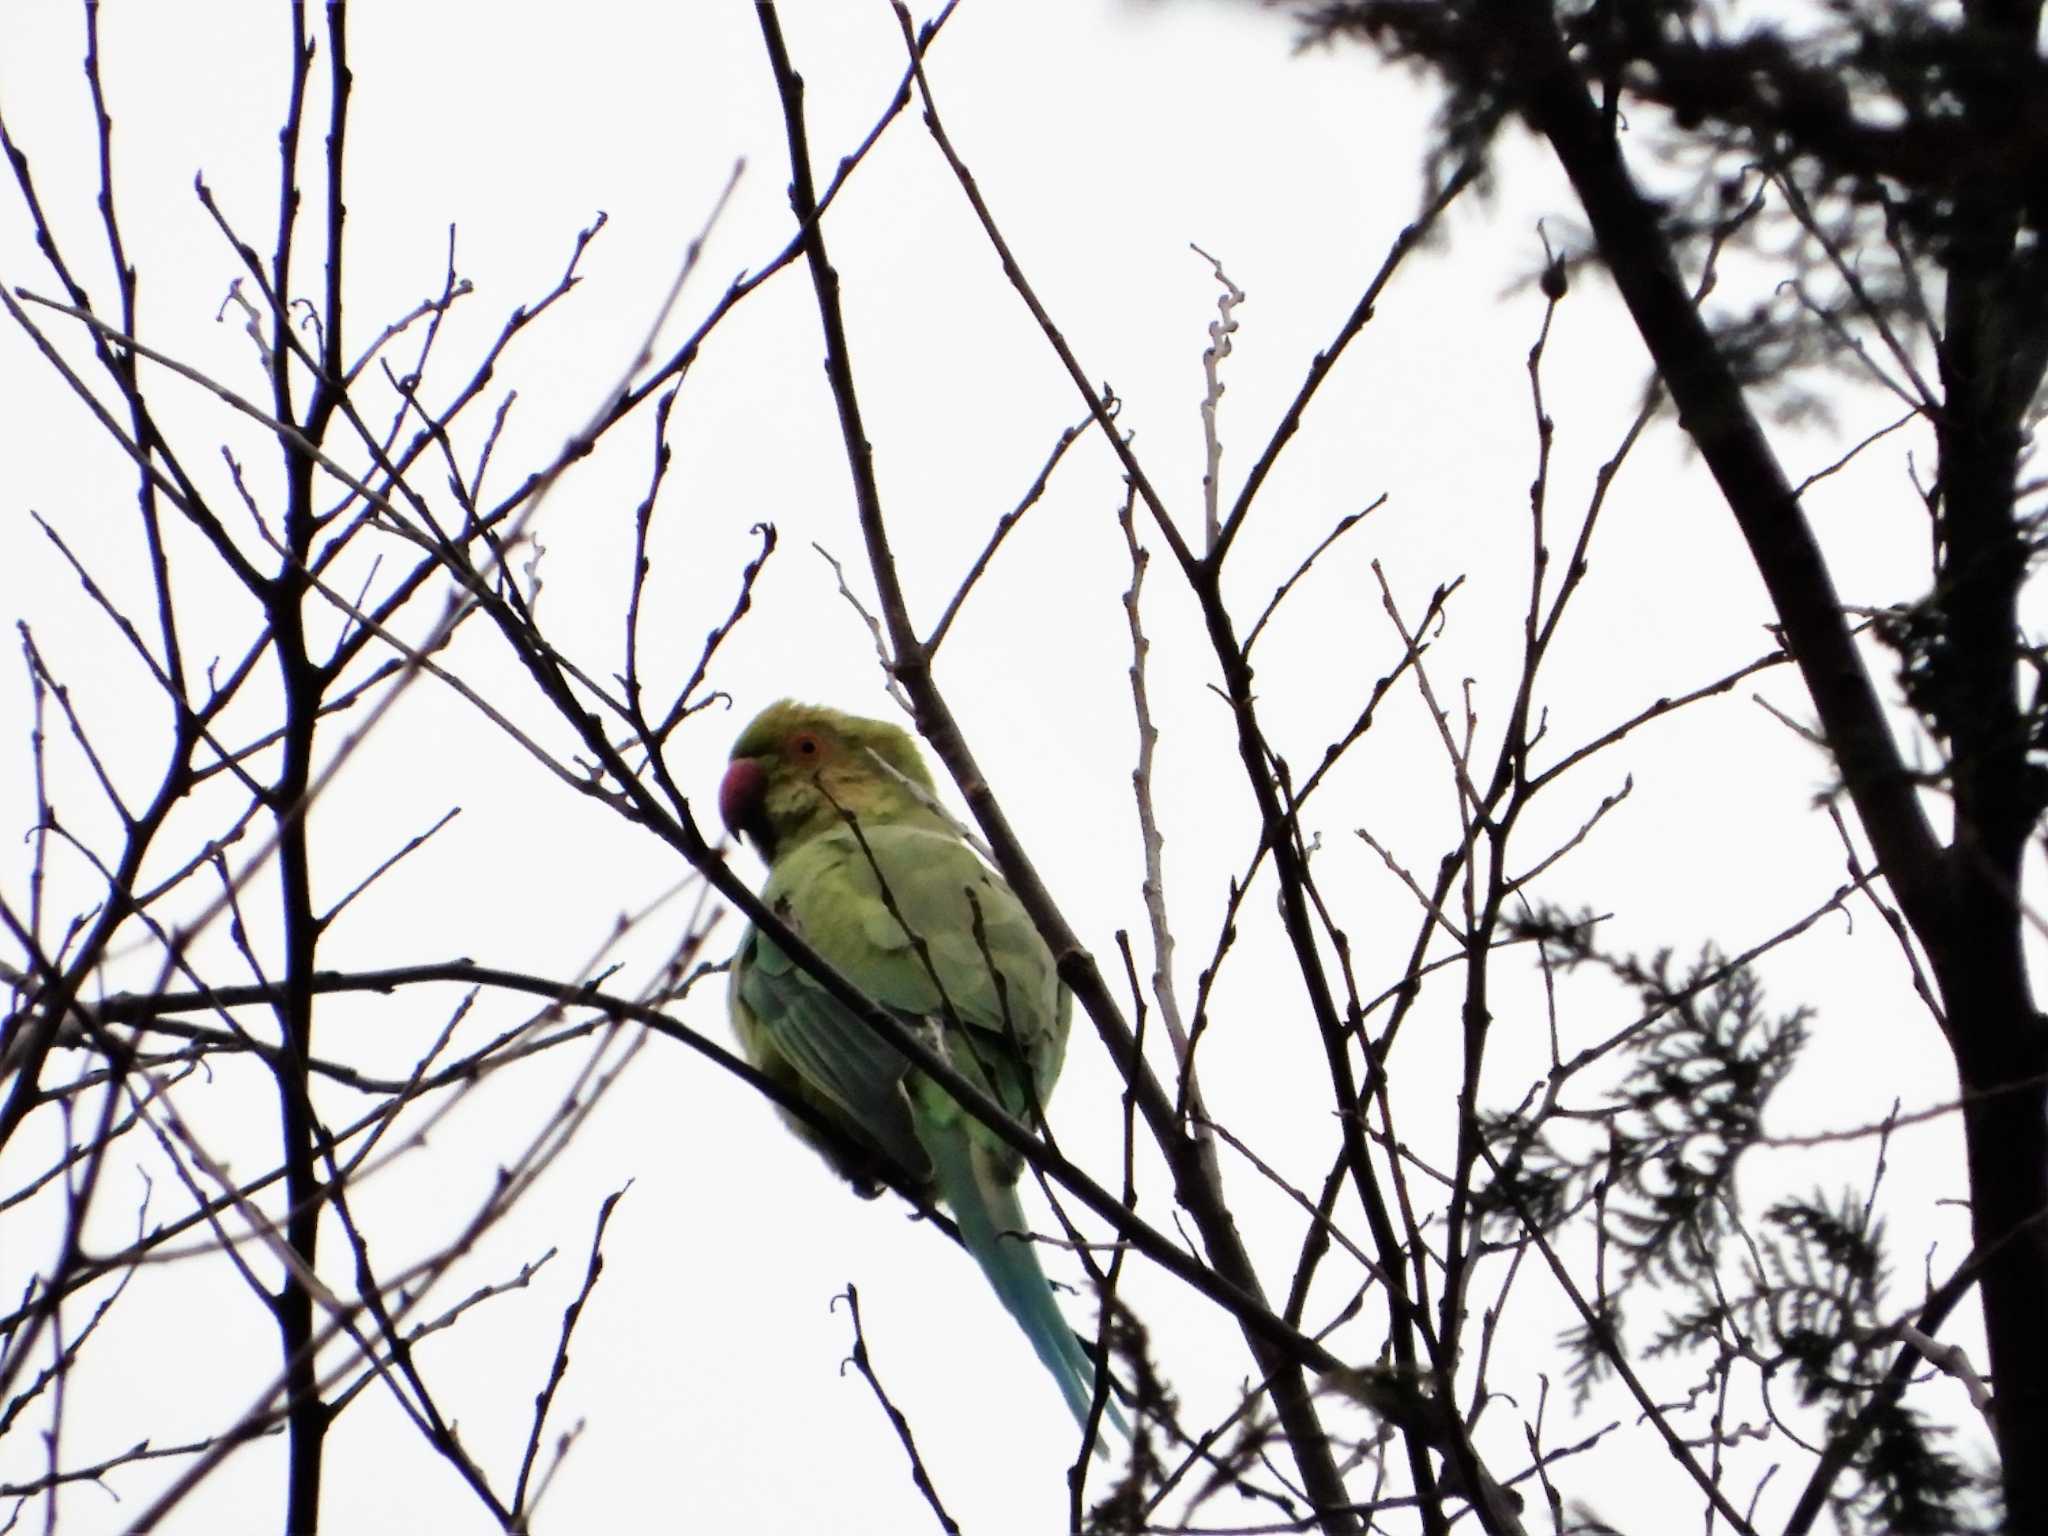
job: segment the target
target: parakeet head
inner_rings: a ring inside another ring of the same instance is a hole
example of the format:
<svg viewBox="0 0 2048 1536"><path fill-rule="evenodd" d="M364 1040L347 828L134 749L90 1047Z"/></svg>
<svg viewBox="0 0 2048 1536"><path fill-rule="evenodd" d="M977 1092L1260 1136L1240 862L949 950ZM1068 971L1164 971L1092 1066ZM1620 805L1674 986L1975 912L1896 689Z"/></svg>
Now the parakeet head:
<svg viewBox="0 0 2048 1536"><path fill-rule="evenodd" d="M903 781L907 779L935 799L934 783L911 736L887 722L848 715L825 707L784 700L769 706L748 725L736 742L719 793L720 815L730 831L752 843L769 864L808 839L842 824L848 813L866 822L944 824L941 818Z"/></svg>

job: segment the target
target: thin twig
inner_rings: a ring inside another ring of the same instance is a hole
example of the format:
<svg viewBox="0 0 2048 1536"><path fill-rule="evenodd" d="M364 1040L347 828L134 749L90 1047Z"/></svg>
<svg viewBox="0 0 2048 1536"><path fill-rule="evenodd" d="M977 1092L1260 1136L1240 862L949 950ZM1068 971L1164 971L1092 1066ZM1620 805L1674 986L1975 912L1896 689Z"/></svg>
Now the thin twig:
<svg viewBox="0 0 2048 1536"><path fill-rule="evenodd" d="M917 1447L909 1422L884 1389L873 1367L863 1329L856 1286L849 1281L843 1292L833 1298L834 1307L844 1300L852 1324L853 1340L851 1351L842 1366L851 1365L865 1380L884 1411L908 1458L913 1482L932 1510L941 1528L951 1536L960 1536L961 1528L945 1508Z"/></svg>

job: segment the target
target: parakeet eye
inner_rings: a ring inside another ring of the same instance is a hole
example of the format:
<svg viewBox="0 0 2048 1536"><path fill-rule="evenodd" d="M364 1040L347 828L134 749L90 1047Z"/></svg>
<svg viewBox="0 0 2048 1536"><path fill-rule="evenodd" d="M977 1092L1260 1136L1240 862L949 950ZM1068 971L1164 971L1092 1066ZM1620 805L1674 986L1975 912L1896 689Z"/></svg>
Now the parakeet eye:
<svg viewBox="0 0 2048 1536"><path fill-rule="evenodd" d="M803 760L814 760L821 755L823 748L820 740L814 733L804 732L791 737L790 750L793 756Z"/></svg>

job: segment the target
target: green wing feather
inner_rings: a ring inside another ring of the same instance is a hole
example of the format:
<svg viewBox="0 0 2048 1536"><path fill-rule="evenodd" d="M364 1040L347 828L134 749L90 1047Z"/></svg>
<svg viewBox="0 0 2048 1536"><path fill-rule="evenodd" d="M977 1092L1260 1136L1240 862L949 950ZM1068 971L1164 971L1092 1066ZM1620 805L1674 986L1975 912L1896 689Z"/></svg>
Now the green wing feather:
<svg viewBox="0 0 2048 1536"><path fill-rule="evenodd" d="M764 901L861 990L910 1021L928 1021L953 1064L1026 1123L1032 1122L1056 1078L1064 1051L1070 1005L1048 952L1011 892L961 841L929 828L880 826L836 830L808 840L778 863L762 893ZM929 1161L901 1137L909 1107L901 1086L909 1064L762 935L750 932L736 961L733 990L742 1037L758 1065L784 1064L846 1128L879 1145L922 1181L930 1179ZM995 1149L1002 1143L977 1126L968 1132ZM998 1158L1014 1171L1015 1155L1003 1148Z"/></svg>
<svg viewBox="0 0 2048 1536"><path fill-rule="evenodd" d="M1036 1121L1061 1066L1071 1005L1049 952L1011 891L959 839L926 826L861 825L812 836L778 860L762 895L771 908L860 989L927 1035L952 1064L1027 1125ZM803 972L766 936L750 930L733 965L732 1003L736 1026L753 1060L805 1096L859 1145L949 1205L971 1253L1083 1422L1094 1390L1091 1365L1061 1315L1031 1243L1015 1235L1027 1231L1015 1190L1021 1159ZM857 1183L865 1175L832 1148L821 1148Z"/></svg>

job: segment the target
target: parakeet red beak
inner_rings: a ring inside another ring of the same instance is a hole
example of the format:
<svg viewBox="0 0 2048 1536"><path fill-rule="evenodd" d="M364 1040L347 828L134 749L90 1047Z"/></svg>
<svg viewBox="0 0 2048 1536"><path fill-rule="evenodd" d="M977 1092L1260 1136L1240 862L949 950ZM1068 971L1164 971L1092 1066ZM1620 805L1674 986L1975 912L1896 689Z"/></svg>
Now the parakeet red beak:
<svg viewBox="0 0 2048 1536"><path fill-rule="evenodd" d="M765 802L767 775L759 762L740 757L732 761L721 783L719 794L719 811L724 824L735 835L751 842L764 859L772 859L773 836L766 817Z"/></svg>

